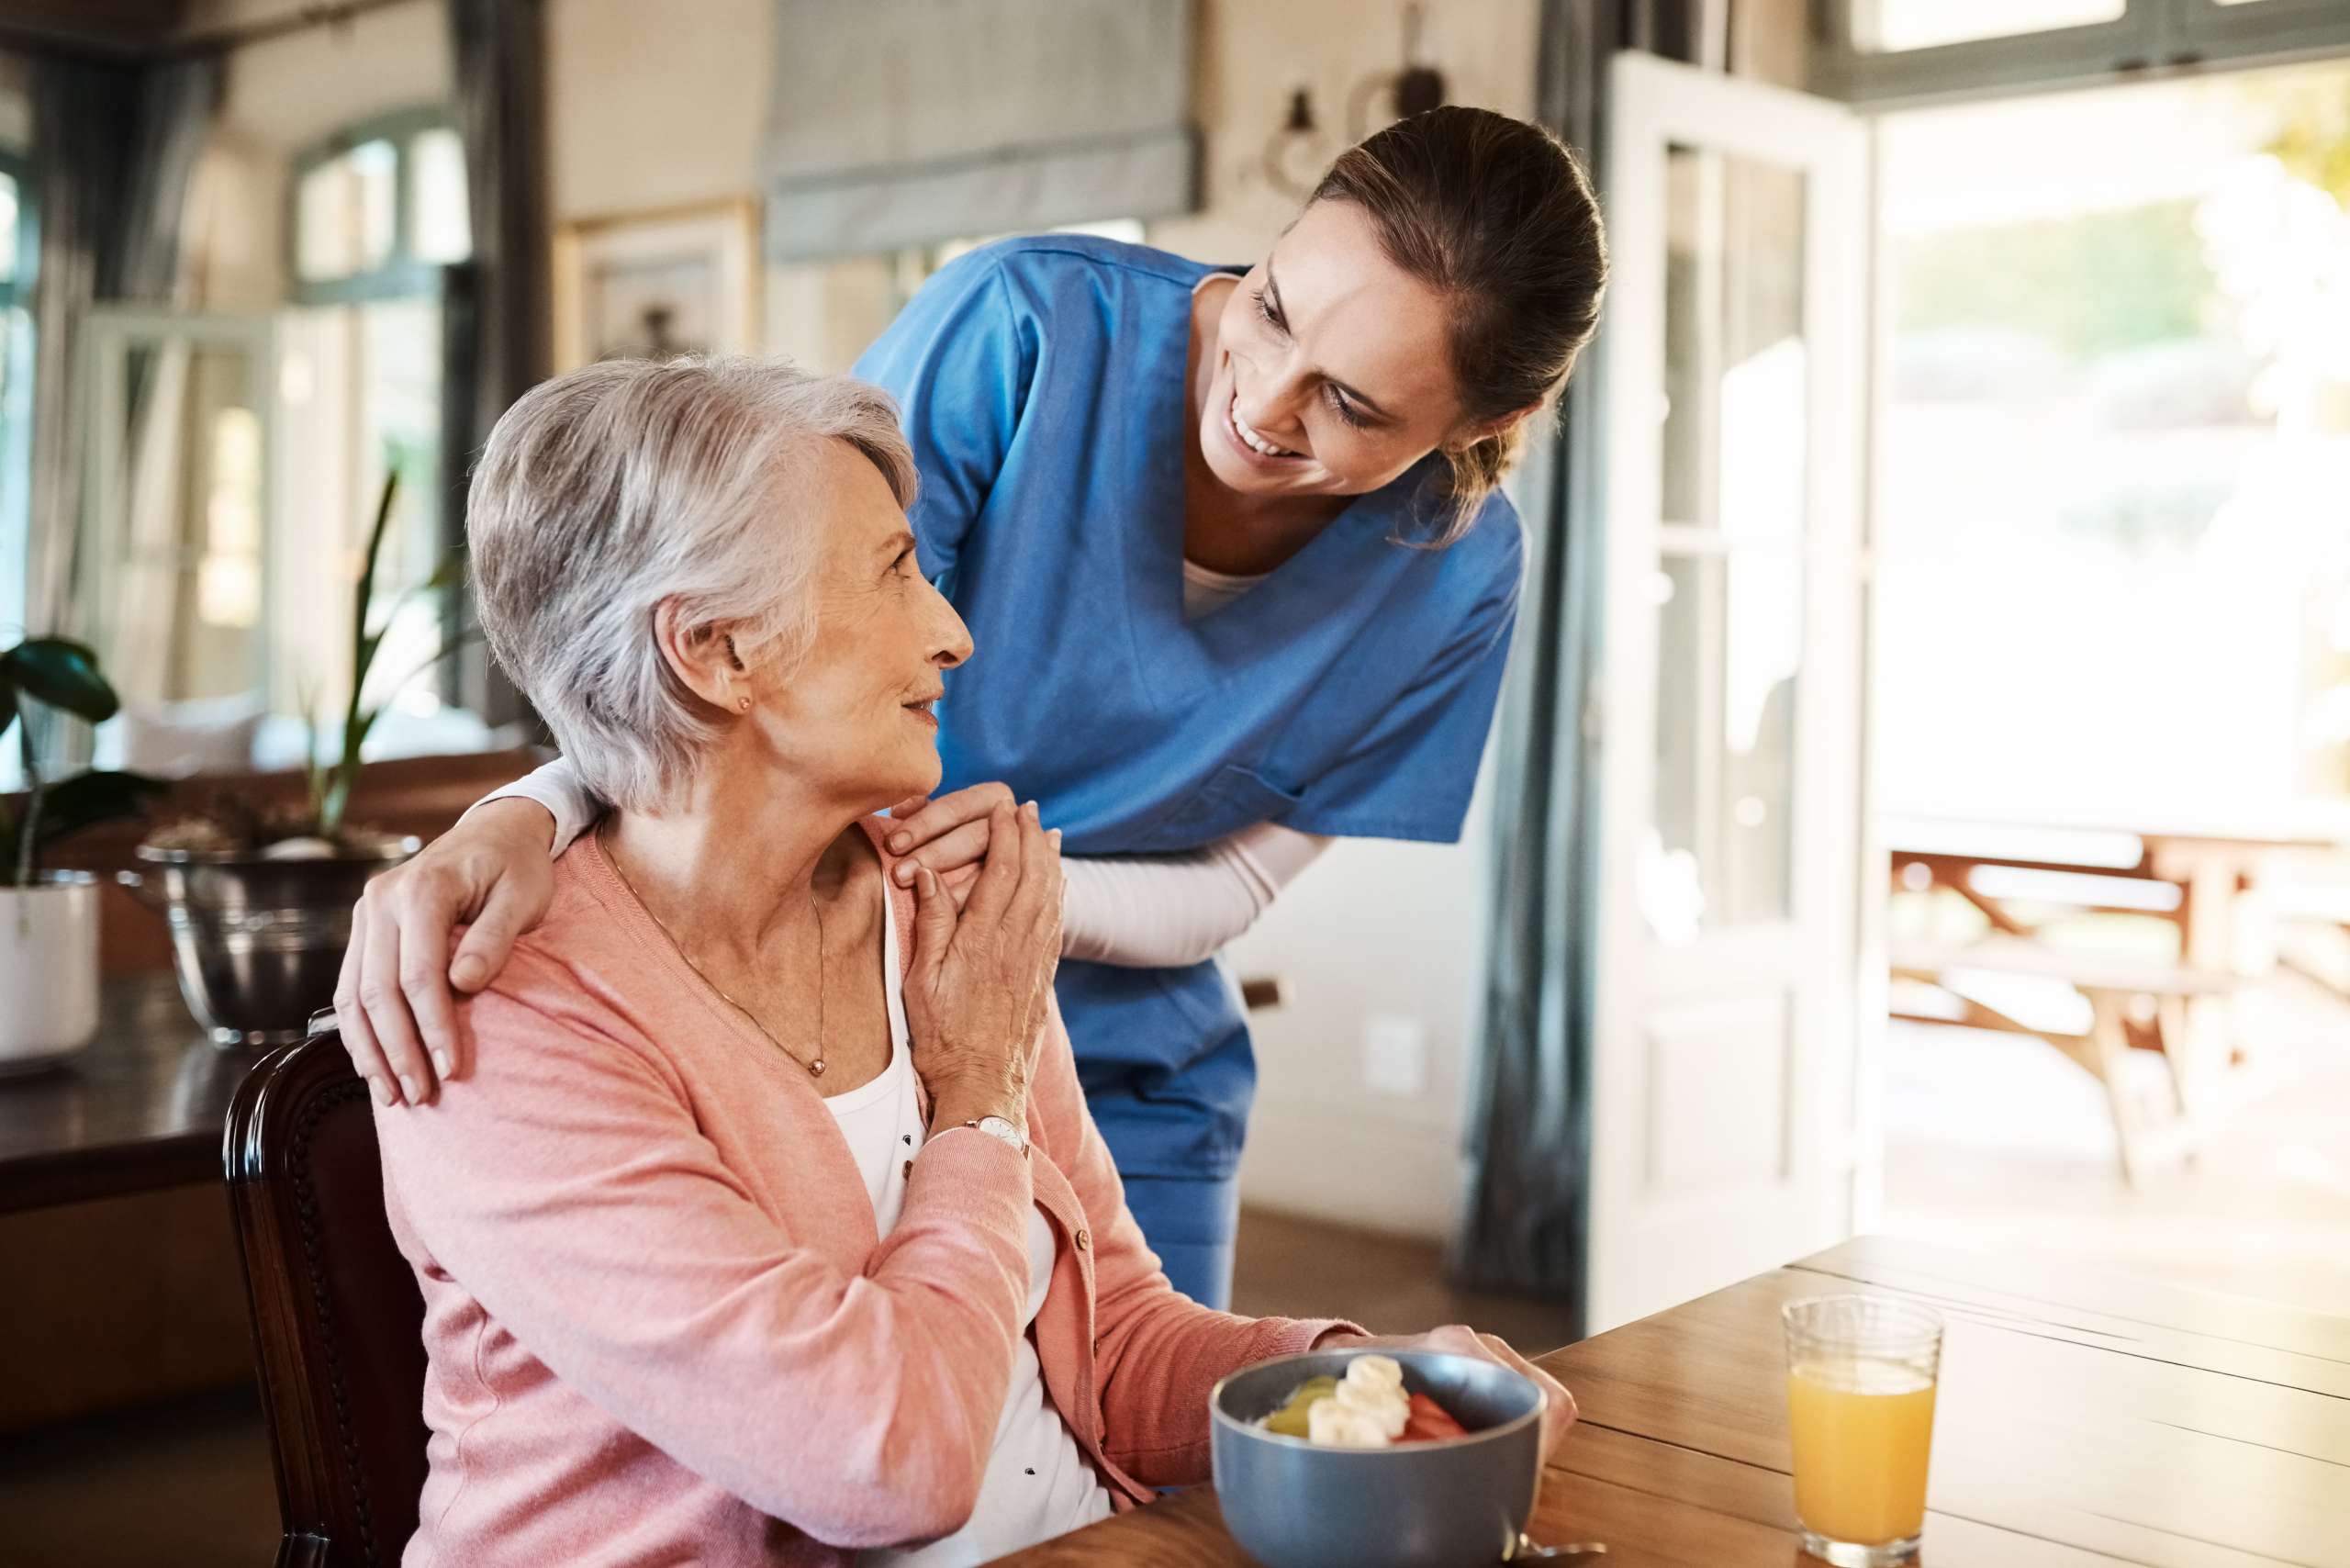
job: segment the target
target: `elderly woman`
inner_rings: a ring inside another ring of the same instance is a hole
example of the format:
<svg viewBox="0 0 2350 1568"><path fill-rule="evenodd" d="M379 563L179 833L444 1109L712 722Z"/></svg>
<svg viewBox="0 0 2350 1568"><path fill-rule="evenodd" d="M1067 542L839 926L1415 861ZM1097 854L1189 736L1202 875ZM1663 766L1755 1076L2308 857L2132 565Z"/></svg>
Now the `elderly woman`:
<svg viewBox="0 0 2350 1568"><path fill-rule="evenodd" d="M994 814L983 867L961 902L926 870L901 894L871 813L935 785L939 677L971 654L966 627L920 571L905 515L914 469L885 395L862 384L750 361L605 364L539 386L500 420L473 480L469 526L482 617L493 647L613 813L560 859L554 909L463 1018L475 1087L378 1120L390 1220L425 1294L430 1470L408 1563L837 1562L874 1547L900 1561L974 1562L1084 1524L1206 1474L1208 1388L1235 1367L1361 1332L1342 1322L1236 1318L1177 1295L1143 1244L1081 1094L1050 985L1059 943L1060 858L1032 806ZM1451 1328L1416 1341L1522 1362L1497 1341ZM1559 1431L1572 1404L1548 1380Z"/></svg>

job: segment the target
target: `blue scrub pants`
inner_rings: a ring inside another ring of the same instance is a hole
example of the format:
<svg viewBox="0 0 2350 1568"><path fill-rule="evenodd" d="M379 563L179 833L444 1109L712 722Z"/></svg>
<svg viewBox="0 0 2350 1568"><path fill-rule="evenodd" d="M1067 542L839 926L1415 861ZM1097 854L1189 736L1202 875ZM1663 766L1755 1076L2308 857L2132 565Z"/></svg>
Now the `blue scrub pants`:
<svg viewBox="0 0 2350 1568"><path fill-rule="evenodd" d="M1198 1303L1217 1310L1229 1310L1239 1193L1237 1176L1207 1180L1150 1176L1124 1177L1127 1204L1174 1287Z"/></svg>

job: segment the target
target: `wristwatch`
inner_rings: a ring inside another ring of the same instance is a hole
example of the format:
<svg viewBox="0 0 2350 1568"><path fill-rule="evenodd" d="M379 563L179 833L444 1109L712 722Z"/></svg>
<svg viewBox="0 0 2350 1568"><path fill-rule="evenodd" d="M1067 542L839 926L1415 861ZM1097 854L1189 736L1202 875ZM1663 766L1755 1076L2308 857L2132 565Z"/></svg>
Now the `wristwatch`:
<svg viewBox="0 0 2350 1568"><path fill-rule="evenodd" d="M990 1115L981 1118L964 1122L960 1126L981 1133L1005 1144L1024 1157L1028 1150L1028 1141L1023 1132L1002 1116Z"/></svg>

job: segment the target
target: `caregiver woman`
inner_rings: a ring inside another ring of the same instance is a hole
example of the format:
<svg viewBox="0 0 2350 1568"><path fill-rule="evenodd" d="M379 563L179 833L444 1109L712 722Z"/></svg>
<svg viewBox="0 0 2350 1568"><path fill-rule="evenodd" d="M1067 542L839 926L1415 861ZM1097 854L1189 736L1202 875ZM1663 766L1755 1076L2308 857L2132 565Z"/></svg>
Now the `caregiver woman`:
<svg viewBox="0 0 2350 1568"><path fill-rule="evenodd" d="M1594 329L1606 265L1600 218L1586 178L1568 151L1540 129L1486 111L1449 106L1393 125L1341 156L1269 256L1243 275L1141 247L1055 235L990 245L940 270L856 368L901 399L922 487L911 513L923 560L986 653L948 675L941 744L947 795L907 806L893 846L946 874L976 861L997 801L1035 800L1069 854L1059 992L1087 1097L1148 1240L1179 1289L1212 1305L1228 1297L1237 1179L1256 1068L1238 996L1214 958L1334 836L1457 840L1502 678L1522 573L1521 527L1497 485ZM598 808L559 762L480 811L363 899L341 991L344 1035L357 1067L388 1095L423 1101L464 1070L447 984L476 991L548 906L550 857L591 824ZM444 980L451 925L477 915Z"/></svg>

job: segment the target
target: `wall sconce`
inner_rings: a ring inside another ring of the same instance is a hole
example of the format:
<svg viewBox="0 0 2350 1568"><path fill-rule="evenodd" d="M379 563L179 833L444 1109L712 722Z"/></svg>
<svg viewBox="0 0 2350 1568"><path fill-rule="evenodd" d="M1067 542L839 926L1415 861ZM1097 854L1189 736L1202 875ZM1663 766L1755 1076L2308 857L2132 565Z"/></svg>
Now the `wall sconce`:
<svg viewBox="0 0 2350 1568"><path fill-rule="evenodd" d="M1263 153L1263 171L1269 182L1277 189L1299 201L1308 198L1335 151L1316 122L1309 88L1300 84L1292 88L1282 125L1269 140Z"/></svg>
<svg viewBox="0 0 2350 1568"><path fill-rule="evenodd" d="M1441 72L1423 58L1423 6L1408 3L1404 8L1404 63L1398 71L1376 73L1357 84L1347 96L1348 142L1360 141L1374 129L1371 114L1383 95L1387 111L1380 125L1431 110L1446 102L1447 83ZM1292 87L1283 122L1268 141L1262 159L1263 173L1274 187L1300 201L1308 198L1335 151L1316 121L1309 88L1301 83Z"/></svg>
<svg viewBox="0 0 2350 1568"><path fill-rule="evenodd" d="M1348 96L1349 137L1358 142L1377 128L1371 122L1369 111L1379 95L1385 93L1389 113L1378 123L1382 125L1434 109L1446 102L1447 84L1442 73L1424 58L1423 7L1418 4L1406 4L1403 10L1403 65L1397 72L1367 77Z"/></svg>

